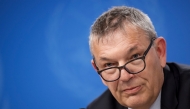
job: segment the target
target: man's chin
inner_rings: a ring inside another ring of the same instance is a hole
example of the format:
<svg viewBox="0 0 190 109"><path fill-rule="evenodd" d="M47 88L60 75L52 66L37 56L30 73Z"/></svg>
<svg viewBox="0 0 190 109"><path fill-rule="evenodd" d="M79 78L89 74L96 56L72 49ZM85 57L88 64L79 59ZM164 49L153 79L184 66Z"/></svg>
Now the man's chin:
<svg viewBox="0 0 190 109"><path fill-rule="evenodd" d="M146 103L147 105L148 100L144 99L145 98L141 96L138 94L134 94L136 95L132 95L126 98L125 96L122 100L122 104L121 102L120 104L126 107L135 108L137 108L145 105Z"/></svg>

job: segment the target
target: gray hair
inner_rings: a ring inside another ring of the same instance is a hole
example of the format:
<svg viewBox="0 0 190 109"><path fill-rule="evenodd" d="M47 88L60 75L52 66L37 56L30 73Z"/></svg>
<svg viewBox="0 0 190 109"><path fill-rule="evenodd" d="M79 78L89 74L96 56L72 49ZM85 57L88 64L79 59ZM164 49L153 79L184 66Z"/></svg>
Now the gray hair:
<svg viewBox="0 0 190 109"><path fill-rule="evenodd" d="M106 35L111 33L118 29L123 29L126 23L128 25L126 26L131 26L135 27L144 31L150 39L155 38L157 37L156 32L152 23L150 19L147 14L144 13L138 9L131 7L121 6L117 6L119 7L114 7L109 10L108 11L103 13L100 17L99 16L91 27L91 30L89 38L89 42L91 53L92 51L92 43L93 39L99 39L106 36Z"/></svg>

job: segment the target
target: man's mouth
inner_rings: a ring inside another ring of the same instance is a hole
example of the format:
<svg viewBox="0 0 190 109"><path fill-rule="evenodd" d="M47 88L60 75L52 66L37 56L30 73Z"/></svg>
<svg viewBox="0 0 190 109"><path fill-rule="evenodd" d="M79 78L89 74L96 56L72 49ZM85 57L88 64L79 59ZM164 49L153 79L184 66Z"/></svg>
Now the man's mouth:
<svg viewBox="0 0 190 109"><path fill-rule="evenodd" d="M131 95L137 94L142 88L142 86L140 85L138 86L132 87L124 89L123 92L128 94Z"/></svg>

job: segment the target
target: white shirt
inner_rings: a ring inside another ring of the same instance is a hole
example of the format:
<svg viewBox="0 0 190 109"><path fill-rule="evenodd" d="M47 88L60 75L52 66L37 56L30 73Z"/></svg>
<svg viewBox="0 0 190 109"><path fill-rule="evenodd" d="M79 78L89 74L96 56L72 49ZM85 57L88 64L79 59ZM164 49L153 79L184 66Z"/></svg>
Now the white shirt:
<svg viewBox="0 0 190 109"><path fill-rule="evenodd" d="M151 109L160 109L161 99L161 90L156 100L150 108ZM131 109L133 108L129 108L127 109Z"/></svg>

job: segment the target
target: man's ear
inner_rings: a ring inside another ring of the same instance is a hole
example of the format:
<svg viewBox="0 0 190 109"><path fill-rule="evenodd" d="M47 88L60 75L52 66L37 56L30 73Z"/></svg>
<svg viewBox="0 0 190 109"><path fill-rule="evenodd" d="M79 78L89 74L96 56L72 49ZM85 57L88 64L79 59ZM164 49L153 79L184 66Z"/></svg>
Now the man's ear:
<svg viewBox="0 0 190 109"><path fill-rule="evenodd" d="M166 42L164 38L162 37L160 37L156 39L155 42L156 45L155 46L156 51L159 59L162 67L165 67L166 63Z"/></svg>
<svg viewBox="0 0 190 109"><path fill-rule="evenodd" d="M92 58L91 63L93 67L96 71L98 70L95 64L93 59Z"/></svg>
<svg viewBox="0 0 190 109"><path fill-rule="evenodd" d="M92 58L91 63L93 67L96 71L98 70L95 64L93 59ZM104 85L107 86L106 82L103 80L101 76L100 77Z"/></svg>

